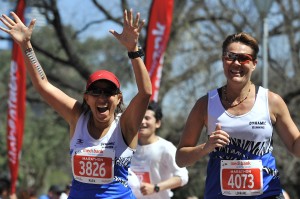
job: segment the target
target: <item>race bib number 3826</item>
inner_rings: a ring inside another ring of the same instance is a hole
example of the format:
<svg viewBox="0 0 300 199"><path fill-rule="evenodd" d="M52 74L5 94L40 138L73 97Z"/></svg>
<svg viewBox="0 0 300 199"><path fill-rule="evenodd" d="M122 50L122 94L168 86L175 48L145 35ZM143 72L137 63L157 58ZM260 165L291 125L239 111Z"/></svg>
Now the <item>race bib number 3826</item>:
<svg viewBox="0 0 300 199"><path fill-rule="evenodd" d="M221 163L221 176L220 174L221 187L223 195L234 196L251 196L263 194L262 165L261 160L222 160Z"/></svg>
<svg viewBox="0 0 300 199"><path fill-rule="evenodd" d="M105 184L111 182L113 179L114 171L113 173L114 164L113 166L114 158L114 151L110 149L100 150L102 149L88 148L83 148L85 149L80 149L76 151L73 155L72 160L72 167L74 178L80 182L96 184Z"/></svg>

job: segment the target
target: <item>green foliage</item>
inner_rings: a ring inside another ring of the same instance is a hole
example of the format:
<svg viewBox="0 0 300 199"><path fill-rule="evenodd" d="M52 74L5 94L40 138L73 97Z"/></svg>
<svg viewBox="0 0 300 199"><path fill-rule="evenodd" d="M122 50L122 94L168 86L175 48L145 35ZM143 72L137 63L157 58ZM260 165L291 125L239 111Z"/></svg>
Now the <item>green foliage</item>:
<svg viewBox="0 0 300 199"><path fill-rule="evenodd" d="M68 184L71 178L68 168L70 168L69 153L69 132L66 123L54 112L48 107L43 104L38 105L27 106L26 124L21 161L20 164L20 187L29 187L33 185L39 189L44 185L49 186L53 183L58 183L58 178L60 183ZM56 173L61 173L60 178L54 175Z"/></svg>
<svg viewBox="0 0 300 199"><path fill-rule="evenodd" d="M23 144L19 168L18 188L23 188L34 187L38 193L45 193L51 184L60 184L63 188L65 184L69 184L72 178L69 153L69 131L67 123L44 102L33 87L29 79L27 81L27 101L25 127L23 139ZM52 27L50 25L34 30L33 43L39 44L36 53L40 63L43 67L49 81L76 99L81 102L85 84L85 78L81 72L81 68L74 66L67 56L63 47L58 40ZM112 35L107 38L100 39L90 38L83 41L69 37L68 39L72 44L72 48L79 56L85 66L78 66L86 69L90 72L101 69L106 69L115 72L120 78L121 82L130 82L131 73L123 73L127 70L131 70L125 49L120 49ZM11 58L11 50L5 50L1 55L0 63L3 67L0 68L0 76L1 80L0 87L0 96L2 102L7 102L7 84L9 80L9 66ZM6 145L6 114L0 114L0 124L2 128L0 130L0 176L9 176L9 169L7 164ZM70 27L65 27L65 31L67 35L74 35L74 30ZM6 103L1 103L0 108L1 112L6 113L7 107ZM50 58L48 53L52 54L55 58ZM121 85L124 88L126 84Z"/></svg>
<svg viewBox="0 0 300 199"><path fill-rule="evenodd" d="M197 99L211 89L224 84L224 77L220 60L221 47L223 39L229 34L241 31L247 31L260 40L260 27L262 21L259 17L252 0L245 0L242 4L236 0L231 1L225 0L212 1L174 0L174 14L170 38L165 56L159 99L163 104L164 118L163 125L159 134L177 145L188 114ZM49 17L49 25L34 30L33 40L38 58L46 73L49 80L64 91L78 100L82 100L82 94L88 74L99 69L107 69L115 72L120 79L123 92L132 85L133 73L125 51L110 34L103 38L86 38L80 41L74 26L58 27L59 16L54 14L56 1L50 4L45 1L29 1L40 6L48 5L41 11ZM70 180L70 171L68 145L68 128L66 123L43 102L28 80L27 85L27 100L26 127L20 169L19 186L37 186L39 191L46 191L51 183L64 183ZM291 9L299 6L299 1L276 0L270 13L269 48L269 88L282 96L287 102L293 118L298 126L300 122L299 99L299 37L299 9ZM278 167L282 174L281 181L294 199L300 195L297 191L300 183L299 159L292 156L283 145L278 137L274 136L274 153L277 158ZM110 5L106 2L92 1L100 5L98 26L100 31L106 22L121 25L122 13L114 11L123 10L130 2L134 9L140 11L142 18L148 15L150 3L141 3L137 1L123 1L119 4ZM201 159L195 165L188 167L190 174L190 180L187 186L175 190L175 198L184 198L191 195L195 195L202 199L205 183L206 163L208 159ZM6 113L7 87L11 53L7 51L1 51L0 68L0 101L0 112ZM9 175L6 161L6 114L0 115L0 175ZM89 31L88 25L96 24L90 16L80 12L74 11L78 17L84 18L87 24L75 24L80 27L87 27L81 31ZM260 53L257 68L252 79L257 86L261 84L260 71L262 67ZM140 41L142 45L145 37L145 29ZM199 142L206 141L204 135Z"/></svg>

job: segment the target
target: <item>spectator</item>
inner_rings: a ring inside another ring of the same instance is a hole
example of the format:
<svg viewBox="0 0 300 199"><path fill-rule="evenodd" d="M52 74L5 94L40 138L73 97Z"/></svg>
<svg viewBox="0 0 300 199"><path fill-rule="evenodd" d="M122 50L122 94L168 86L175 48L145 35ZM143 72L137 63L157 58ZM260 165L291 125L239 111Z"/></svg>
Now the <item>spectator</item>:
<svg viewBox="0 0 300 199"><path fill-rule="evenodd" d="M10 194L10 182L7 178L3 177L1 178L0 179L0 199L8 199Z"/></svg>
<svg viewBox="0 0 300 199"><path fill-rule="evenodd" d="M67 199L68 198L71 186L71 184L67 184L65 187L64 191L62 192L59 199Z"/></svg>
<svg viewBox="0 0 300 199"><path fill-rule="evenodd" d="M49 189L47 194L43 195L40 196L39 199L59 199L60 196L63 191L58 185L51 185Z"/></svg>
<svg viewBox="0 0 300 199"><path fill-rule="evenodd" d="M31 187L32 188L22 189L19 191L18 192L18 197L16 198L21 199L38 199L35 188Z"/></svg>

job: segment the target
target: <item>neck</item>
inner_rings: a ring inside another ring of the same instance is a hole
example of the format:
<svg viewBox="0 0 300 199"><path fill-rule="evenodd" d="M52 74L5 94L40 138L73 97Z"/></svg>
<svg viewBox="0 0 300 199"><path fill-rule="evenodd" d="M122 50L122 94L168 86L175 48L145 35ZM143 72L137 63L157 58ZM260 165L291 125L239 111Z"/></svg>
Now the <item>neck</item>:
<svg viewBox="0 0 300 199"><path fill-rule="evenodd" d="M112 122L113 121L101 123L96 123L96 122L93 117L92 114L88 122L88 129L90 134L93 138L98 139L105 135L109 128Z"/></svg>
<svg viewBox="0 0 300 199"><path fill-rule="evenodd" d="M245 101L246 101L251 91L252 82L250 82L240 89L241 90L235 89L228 89L228 87L226 84L223 88L223 95L222 99L225 103L231 107L234 107L239 105Z"/></svg>
<svg viewBox="0 0 300 199"><path fill-rule="evenodd" d="M146 145L151 144L157 141L158 141L159 137L154 134L148 137L139 137L138 142L139 145Z"/></svg>

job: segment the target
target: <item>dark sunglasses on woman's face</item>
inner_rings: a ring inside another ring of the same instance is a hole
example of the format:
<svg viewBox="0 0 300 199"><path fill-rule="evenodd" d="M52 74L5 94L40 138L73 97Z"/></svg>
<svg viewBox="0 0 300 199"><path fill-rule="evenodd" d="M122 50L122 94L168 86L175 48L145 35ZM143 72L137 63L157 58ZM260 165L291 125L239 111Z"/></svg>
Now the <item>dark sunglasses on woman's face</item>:
<svg viewBox="0 0 300 199"><path fill-rule="evenodd" d="M251 61L253 61L253 58L251 54L241 53L225 52L223 56L223 58L227 61L233 61L237 60L240 64L246 64L250 62Z"/></svg>
<svg viewBox="0 0 300 199"><path fill-rule="evenodd" d="M104 95L105 97L109 97L117 94L120 93L118 90L102 89L98 88L94 89L85 91L85 94L88 94L94 96L99 96Z"/></svg>

